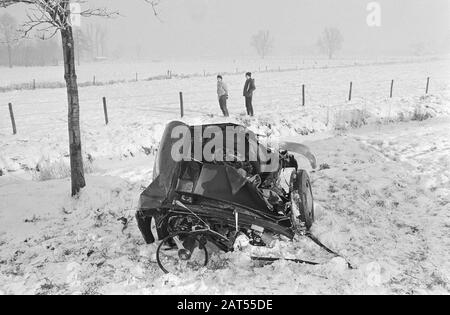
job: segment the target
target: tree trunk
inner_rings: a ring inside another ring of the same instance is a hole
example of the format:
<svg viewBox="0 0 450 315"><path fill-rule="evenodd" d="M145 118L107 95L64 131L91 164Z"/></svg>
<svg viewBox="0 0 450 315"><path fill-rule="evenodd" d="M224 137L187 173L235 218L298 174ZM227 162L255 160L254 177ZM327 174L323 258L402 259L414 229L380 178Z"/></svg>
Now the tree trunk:
<svg viewBox="0 0 450 315"><path fill-rule="evenodd" d="M80 51L80 34L78 30L76 33L76 41L75 46L76 44L77 65L80 66L80 54L81 56Z"/></svg>
<svg viewBox="0 0 450 315"><path fill-rule="evenodd" d="M77 195L81 189L86 186L84 175L81 141L79 100L77 79L75 65L75 51L73 33L72 29L69 25L66 29L61 30L62 44L64 60L65 79L67 88L68 104L68 130L69 134L70 156L71 173L72 195L73 196Z"/></svg>
<svg viewBox="0 0 450 315"><path fill-rule="evenodd" d="M12 49L10 44L7 45L8 60L9 64L9 68L13 68L12 57Z"/></svg>

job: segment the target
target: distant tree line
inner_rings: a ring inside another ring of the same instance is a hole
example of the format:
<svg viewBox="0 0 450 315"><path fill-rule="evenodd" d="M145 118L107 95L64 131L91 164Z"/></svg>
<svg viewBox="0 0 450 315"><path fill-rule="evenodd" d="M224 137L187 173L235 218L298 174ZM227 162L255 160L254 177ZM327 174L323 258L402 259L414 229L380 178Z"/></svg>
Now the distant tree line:
<svg viewBox="0 0 450 315"><path fill-rule="evenodd" d="M54 40L45 41L39 40L21 40L10 48L4 46L0 47L0 66L5 66L9 67L18 66L30 67L35 66L45 66L58 65L62 57L60 51L60 45ZM12 50L8 53L8 49Z"/></svg>
<svg viewBox="0 0 450 315"><path fill-rule="evenodd" d="M263 59L270 53L273 48L274 44L274 40L271 35L269 30L260 30L257 34L253 35L251 39L251 46L255 49L259 56Z"/></svg>
<svg viewBox="0 0 450 315"><path fill-rule="evenodd" d="M19 29L17 20L11 14L6 13L0 16L0 66L12 67L17 66L23 66L27 67L36 66L51 66L60 64L62 62L61 47L59 41L55 38L48 40L44 40L38 37L24 38L23 33ZM76 61L79 65L83 61L92 61L101 58L105 58L108 52L107 45L107 39L108 33L106 27L100 24L90 23L81 28L74 29L74 39L76 46Z"/></svg>
<svg viewBox="0 0 450 315"><path fill-rule="evenodd" d="M327 27L322 33L317 43L318 46L322 53L326 54L329 59L334 59L333 58L338 51L342 49L342 45L344 40L342 35L339 29L332 27Z"/></svg>
<svg viewBox="0 0 450 315"><path fill-rule="evenodd" d="M321 53L325 54L329 59L333 59L333 58L338 51L341 50L344 39L339 29L332 27L326 27L320 36L317 42L317 46ZM260 30L258 33L254 34L251 38L250 44L255 50L258 55L263 59L271 53L274 47L274 39L271 34L269 30Z"/></svg>
<svg viewBox="0 0 450 315"><path fill-rule="evenodd" d="M106 58L108 54L108 32L106 27L101 24L97 24L91 23L86 25L82 28L78 28L74 30L74 38L77 48L77 52L78 58L89 61L94 60L98 58Z"/></svg>

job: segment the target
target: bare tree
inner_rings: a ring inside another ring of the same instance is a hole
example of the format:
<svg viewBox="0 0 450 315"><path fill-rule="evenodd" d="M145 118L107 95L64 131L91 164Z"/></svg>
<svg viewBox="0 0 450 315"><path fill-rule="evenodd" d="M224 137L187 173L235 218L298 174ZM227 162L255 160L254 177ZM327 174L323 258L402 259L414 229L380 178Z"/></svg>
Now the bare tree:
<svg viewBox="0 0 450 315"><path fill-rule="evenodd" d="M70 0L0 0L0 7L7 7L16 4L24 4L29 5L27 12L27 20L23 26L24 35L27 35L34 30L38 32L42 38L47 38L55 36L59 32L61 35L64 65L64 77L66 82L68 103L68 123L71 176L72 196L77 195L81 189L86 185L84 173L81 142L80 121L80 112L78 86L76 71L74 34L71 22L71 13ZM99 16L104 17L111 17L117 14L117 12L111 12L104 8L90 8L78 13L83 17ZM151 4L151 5L156 16L156 6L159 0L143 0Z"/></svg>
<svg viewBox="0 0 450 315"><path fill-rule="evenodd" d="M77 63L78 67L80 65L80 61L87 51L88 54L91 50L91 42L89 38L86 35L81 28L77 28L76 30L75 28L74 35L75 45L77 49L76 53L77 57Z"/></svg>
<svg viewBox="0 0 450 315"><path fill-rule="evenodd" d="M13 66L12 55L12 51L13 45L17 43L19 38L17 30L17 23L16 19L9 14L5 12L0 18L0 44L4 44L7 48L8 60L9 67L12 68Z"/></svg>
<svg viewBox="0 0 450 315"><path fill-rule="evenodd" d="M107 35L107 31L106 27L97 23L89 23L86 29L86 35L88 42L89 40L90 51L92 59L99 57L103 57L105 53L106 39Z"/></svg>
<svg viewBox="0 0 450 315"><path fill-rule="evenodd" d="M97 29L96 36L97 52L97 57L105 57L106 53L106 41L108 33L107 28L103 25L99 25L99 26Z"/></svg>
<svg viewBox="0 0 450 315"><path fill-rule="evenodd" d="M56 40L47 40L43 41L38 39L32 47L32 55L33 59L32 61L32 65L44 66L57 64L60 49L58 44Z"/></svg>
<svg viewBox="0 0 450 315"><path fill-rule="evenodd" d="M271 33L267 30L265 31L261 30L251 38L251 45L255 48L259 56L261 56L263 59L269 54L273 47L273 39L270 34Z"/></svg>
<svg viewBox="0 0 450 315"><path fill-rule="evenodd" d="M342 34L341 33L337 28L329 27L324 30L321 36L318 41L318 45L322 52L326 54L330 60L331 59L332 59L336 52L340 50L342 48L343 38Z"/></svg>
<svg viewBox="0 0 450 315"><path fill-rule="evenodd" d="M47 40L36 39L32 40L21 40L16 44L14 46L12 50L13 52L13 58L12 56L14 66L39 66L58 65L58 61L60 58L60 53L61 49L59 44L55 39ZM6 61L6 65L8 63L7 59ZM7 55L5 53L6 60Z"/></svg>
<svg viewBox="0 0 450 315"><path fill-rule="evenodd" d="M141 44L137 44L135 47L136 60L141 60L142 56L143 49Z"/></svg>

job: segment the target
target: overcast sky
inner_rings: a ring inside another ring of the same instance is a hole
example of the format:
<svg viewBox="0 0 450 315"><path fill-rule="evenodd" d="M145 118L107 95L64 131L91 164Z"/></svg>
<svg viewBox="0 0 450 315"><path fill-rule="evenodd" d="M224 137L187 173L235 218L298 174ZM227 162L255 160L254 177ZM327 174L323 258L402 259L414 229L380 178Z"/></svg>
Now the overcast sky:
<svg viewBox="0 0 450 315"><path fill-rule="evenodd" d="M325 27L332 26L339 28L345 40L343 54L400 54L409 52L412 45L423 43L434 49L442 47L450 32L450 0L383 0L377 1L381 6L381 27L369 27L366 22L368 12L366 8L370 1L362 0L161 0L159 11L161 21L154 17L150 7L141 0L90 0L94 4L104 3L112 9L118 9L123 16L112 20L102 21L109 27L109 50L123 50L134 51L139 47L148 55L157 58L168 56L226 56L249 55L254 53L249 43L251 35L262 29L270 30L275 40L274 54L285 55L300 51L307 52L308 48L314 46L320 34ZM14 14L20 15L15 8ZM86 19L82 23L90 23Z"/></svg>

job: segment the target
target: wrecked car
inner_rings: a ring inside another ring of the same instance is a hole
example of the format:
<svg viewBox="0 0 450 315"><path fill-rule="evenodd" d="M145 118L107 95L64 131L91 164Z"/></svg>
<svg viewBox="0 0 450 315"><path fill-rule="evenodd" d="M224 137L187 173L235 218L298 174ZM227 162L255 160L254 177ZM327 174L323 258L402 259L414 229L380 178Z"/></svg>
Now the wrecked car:
<svg viewBox="0 0 450 315"><path fill-rule="evenodd" d="M206 265L208 261L207 243L223 251L228 252L236 248L236 244L244 240L254 246L265 246L264 237L266 233L282 235L292 240L296 234L306 234L314 223L314 204L312 188L308 172L300 168L298 158L305 158L314 169L317 161L306 146L293 143L279 143L275 149L262 144L258 135L242 126L228 123L197 126L189 126L181 122L176 121L168 124L163 135L154 165L154 180L146 190L141 194L136 215L138 226L147 244L161 241L157 251L157 262L164 272L172 272L169 267L180 263Z"/></svg>

